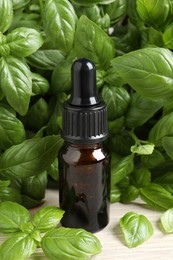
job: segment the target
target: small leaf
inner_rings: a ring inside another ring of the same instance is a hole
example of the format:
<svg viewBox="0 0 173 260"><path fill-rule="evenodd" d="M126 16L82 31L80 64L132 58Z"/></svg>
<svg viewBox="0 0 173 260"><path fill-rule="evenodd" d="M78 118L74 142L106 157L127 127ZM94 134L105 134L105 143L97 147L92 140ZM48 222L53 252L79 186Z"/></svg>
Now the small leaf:
<svg viewBox="0 0 173 260"><path fill-rule="evenodd" d="M19 233L8 239L1 245L0 250L0 259L3 260L8 260L6 259L13 260L20 260L25 259L32 255L35 251L37 246L33 239L28 235L27 234Z"/></svg>
<svg viewBox="0 0 173 260"><path fill-rule="evenodd" d="M63 217L64 211L54 206L48 206L41 209L34 215L32 219L32 223L36 229L41 231L44 232L56 227L59 223L62 217Z"/></svg>
<svg viewBox="0 0 173 260"><path fill-rule="evenodd" d="M31 73L28 66L27 65L23 59L16 58L12 56L8 56L0 59L0 84L8 102L14 109L16 111L20 114L22 115L26 114L27 111L29 106L30 99L32 92L32 82Z"/></svg>
<svg viewBox="0 0 173 260"><path fill-rule="evenodd" d="M77 229L63 228L64 227L48 232L42 239L41 245L44 252L47 257L53 260L62 259L72 259L77 260L79 259L84 260L89 258L89 256L97 254L101 252L101 246L99 240L92 234L82 229Z"/></svg>
<svg viewBox="0 0 173 260"><path fill-rule="evenodd" d="M120 189L116 186L115 186L111 188L110 197L110 202L112 203L119 202L120 201L121 193Z"/></svg>
<svg viewBox="0 0 173 260"><path fill-rule="evenodd" d="M19 57L25 57L30 55L40 48L43 43L43 39L41 35L38 31L34 29L21 27L22 28L17 28L7 35L6 42L10 48L10 51L11 55Z"/></svg>
<svg viewBox="0 0 173 260"><path fill-rule="evenodd" d="M98 67L103 69L107 69L110 64L110 60L114 57L114 44L112 40L102 29L89 19L86 16L82 15L79 20L78 22L76 31L75 36L75 50L78 57L86 57L94 61L97 66L98 64Z"/></svg>
<svg viewBox="0 0 173 260"><path fill-rule="evenodd" d="M173 208L172 208L168 210L163 214L163 216L161 218L161 222L164 229L166 233L172 233L173 231Z"/></svg>
<svg viewBox="0 0 173 260"><path fill-rule="evenodd" d="M20 205L14 202L11 202L8 201L0 203L0 220L1 218L0 225L0 232L5 233L12 233L20 230L20 225L25 223L29 221L30 217L29 211L27 209Z"/></svg>
<svg viewBox="0 0 173 260"><path fill-rule="evenodd" d="M16 10L20 9L26 6L26 4L27 6L30 1L31 0L29 0L12 0L13 4L13 9Z"/></svg>
<svg viewBox="0 0 173 260"><path fill-rule="evenodd" d="M154 209L161 210L168 210L168 209L173 207L173 196L165 189L159 185L154 183L140 189L140 193L141 199L147 203L148 205Z"/></svg>
<svg viewBox="0 0 173 260"><path fill-rule="evenodd" d="M44 95L48 92L49 88L49 81L45 78L39 74L37 73L33 73L31 74L32 76L32 95Z"/></svg>
<svg viewBox="0 0 173 260"><path fill-rule="evenodd" d="M141 145L135 146L137 145L131 146L131 152L134 153L135 153L143 155L149 155L153 153L155 145L151 143L147 143L149 144Z"/></svg>
<svg viewBox="0 0 173 260"><path fill-rule="evenodd" d="M117 164L117 165L114 166L111 172L111 184L112 186L119 182L121 180L125 177L131 173L132 173L134 167L134 163L133 159L134 159L133 155L129 155L131 156L127 156L120 160Z"/></svg>
<svg viewBox="0 0 173 260"><path fill-rule="evenodd" d="M129 248L132 248L140 245L147 240L153 235L153 228L151 224L148 219L145 216L141 215L136 214L138 213L131 212L127 212L120 220L120 225L124 234L125 239L127 244Z"/></svg>
<svg viewBox="0 0 173 260"><path fill-rule="evenodd" d="M1 0L0 3L0 32L5 33L3 32L7 31L10 26L12 22L13 16L13 8L12 1L10 0Z"/></svg>

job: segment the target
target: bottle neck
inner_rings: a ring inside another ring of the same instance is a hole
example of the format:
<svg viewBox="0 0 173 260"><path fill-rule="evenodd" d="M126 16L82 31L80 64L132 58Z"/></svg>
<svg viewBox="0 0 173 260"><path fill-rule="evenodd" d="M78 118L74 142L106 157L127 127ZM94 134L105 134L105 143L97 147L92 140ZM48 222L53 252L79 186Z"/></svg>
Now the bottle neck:
<svg viewBox="0 0 173 260"><path fill-rule="evenodd" d="M103 144L102 146L102 142L90 144L92 143L89 144L87 143L73 143L65 141L64 144L64 145L69 146L80 149L97 149L102 148Z"/></svg>

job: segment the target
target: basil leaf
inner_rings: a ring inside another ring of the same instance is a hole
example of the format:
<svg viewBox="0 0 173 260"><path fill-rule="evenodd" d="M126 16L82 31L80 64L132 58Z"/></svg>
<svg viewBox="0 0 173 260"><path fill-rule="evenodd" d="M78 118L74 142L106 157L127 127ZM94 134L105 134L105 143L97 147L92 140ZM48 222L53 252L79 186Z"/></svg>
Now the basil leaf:
<svg viewBox="0 0 173 260"><path fill-rule="evenodd" d="M123 88L114 87L104 86L102 90L102 97L106 104L107 104L108 114L108 118L109 120L113 120L117 118L118 117L122 116L125 112L127 108L130 101L130 97L127 91Z"/></svg>
<svg viewBox="0 0 173 260"><path fill-rule="evenodd" d="M10 185L10 180L5 181L1 181L0 179L0 190L6 188Z"/></svg>
<svg viewBox="0 0 173 260"><path fill-rule="evenodd" d="M111 134L115 134L121 131L122 127L124 126L124 122L125 118L124 116L120 116L122 117L115 119L117 120L111 121L109 121L108 124L109 131Z"/></svg>
<svg viewBox="0 0 173 260"><path fill-rule="evenodd" d="M73 46L74 36L77 19L77 17L74 10L72 5L69 1L65 0L47 0L44 5L43 14L42 13L43 18L43 22L45 31L48 37L51 39L51 43L53 43L53 47L60 50L64 53L66 54L71 50Z"/></svg>
<svg viewBox="0 0 173 260"><path fill-rule="evenodd" d="M75 51L78 57L86 57L94 61L96 65L98 65L99 68L106 69L108 68L110 64L110 60L114 57L115 47L114 49L114 44L111 38L98 26L93 22L86 17L86 16L82 15L79 20L78 22L76 31L75 36Z"/></svg>
<svg viewBox="0 0 173 260"><path fill-rule="evenodd" d="M12 233L20 230L20 225L29 221L30 220L30 216L29 211L22 206L16 203L7 201L5 202L0 203L0 220L1 218L0 225L0 232L5 233Z"/></svg>
<svg viewBox="0 0 173 260"><path fill-rule="evenodd" d="M171 95L173 91L172 87L173 81L172 69L173 65L173 56L172 52L166 49L160 48L145 48L143 49L137 50L116 58L112 62L112 64L117 71L117 72L121 77L124 81L124 83L127 83L133 88L141 95L155 100L167 98Z"/></svg>
<svg viewBox="0 0 173 260"><path fill-rule="evenodd" d="M62 259L83 259L87 259L89 256L97 254L101 252L101 246L99 240L92 234L82 229L77 229L63 228L64 227L48 232L42 239L41 245L45 255L53 260Z"/></svg>
<svg viewBox="0 0 173 260"><path fill-rule="evenodd" d="M172 159L173 159L173 137L172 137L166 136L168 137L163 137L162 142L163 147L165 150L168 156Z"/></svg>
<svg viewBox="0 0 173 260"><path fill-rule="evenodd" d="M41 231L44 232L56 227L59 223L62 217L63 217L64 211L54 206L48 206L41 209L34 215L32 219L32 223L36 229Z"/></svg>
<svg viewBox="0 0 173 260"><path fill-rule="evenodd" d="M84 0L72 0L74 3L82 6L91 6L95 4L97 4L102 0L86 0L88 1Z"/></svg>
<svg viewBox="0 0 173 260"><path fill-rule="evenodd" d="M168 172L166 173L161 176L154 179L154 181L155 183L160 185L161 186L166 190L172 194L173 196L173 172Z"/></svg>
<svg viewBox="0 0 173 260"><path fill-rule="evenodd" d="M48 175L50 175L53 180L58 181L59 180L58 167L58 160L59 159L55 158L54 162L51 164L47 170Z"/></svg>
<svg viewBox="0 0 173 260"><path fill-rule="evenodd" d="M151 181L151 174L149 170L145 167L141 167L143 168L137 169L135 170L131 176L131 180L132 182L135 186L135 187L139 188L144 187L149 185Z"/></svg>
<svg viewBox="0 0 173 260"><path fill-rule="evenodd" d="M27 140L22 143L18 145L13 146L7 150L3 153L0 159L0 174L19 177L24 178L36 175L46 170L51 164L54 160L62 143L60 136L47 136L43 138L35 138Z"/></svg>
<svg viewBox="0 0 173 260"><path fill-rule="evenodd" d="M25 259L30 256L35 252L37 246L33 239L28 235L27 234L19 233L8 239L1 245L0 250L0 259L3 260L9 259L10 260L20 260Z"/></svg>
<svg viewBox="0 0 173 260"><path fill-rule="evenodd" d="M45 171L35 176L30 176L32 177L22 179L22 183L21 190L22 195L26 195L31 197L32 198L36 200L40 200L44 199L45 195L45 191L47 186L47 172Z"/></svg>
<svg viewBox="0 0 173 260"><path fill-rule="evenodd" d="M134 153L142 155L149 155L153 153L154 149L154 147L155 145L151 143L147 143L149 144L141 145L137 145L139 146L135 145L131 146L131 152Z"/></svg>
<svg viewBox="0 0 173 260"><path fill-rule="evenodd" d="M14 109L16 111L21 115L25 115L27 111L29 106L30 99L32 92L32 86L31 73L28 66L27 65L23 59L19 59L12 56L7 56L9 57L4 57L0 59L0 84L8 102Z"/></svg>
<svg viewBox="0 0 173 260"><path fill-rule="evenodd" d="M129 185L126 189L121 192L121 196L120 201L123 203L129 203L137 198L139 193L138 189L134 186L133 185Z"/></svg>
<svg viewBox="0 0 173 260"><path fill-rule="evenodd" d="M164 162L165 162L165 159L161 152L155 149L154 149L153 153L149 155L142 155L141 160L142 158L142 163L143 163L145 167L150 168L154 168L158 166Z"/></svg>
<svg viewBox="0 0 173 260"><path fill-rule="evenodd" d="M12 0L13 4L13 9L16 10L20 9L26 6L30 1L31 0Z"/></svg>
<svg viewBox="0 0 173 260"><path fill-rule="evenodd" d="M26 195L21 195L22 199L22 205L27 208L30 209L31 209L38 206L44 202L43 200L37 200L30 197Z"/></svg>
<svg viewBox="0 0 173 260"><path fill-rule="evenodd" d="M6 187L8 188L4 188L0 189L0 202L10 201L15 202L21 204L22 202L21 196L19 190L15 189L16 188Z"/></svg>
<svg viewBox="0 0 173 260"><path fill-rule="evenodd" d="M131 97L130 102L126 115L126 123L127 127L134 128L142 125L150 119L164 104L162 99L158 101L152 100L138 94L139 93L134 93L129 97ZM145 114L144 112L145 110Z"/></svg>
<svg viewBox="0 0 173 260"><path fill-rule="evenodd" d="M58 64L65 59L62 53L58 50L39 50L32 54L31 56L27 57L27 61L33 66L39 69L46 70L53 70L57 64Z"/></svg>
<svg viewBox="0 0 173 260"><path fill-rule="evenodd" d="M157 146L162 146L162 139L167 136L173 136L173 112L165 116L159 120L158 120L154 126L151 130L149 134L149 141L153 143Z"/></svg>
<svg viewBox="0 0 173 260"><path fill-rule="evenodd" d="M172 1L166 0L153 0L152 2L149 0L137 0L136 3L137 7L137 11L140 17L144 22L145 23L159 30L162 30L169 22L172 17L173 9L173 5Z"/></svg>
<svg viewBox="0 0 173 260"><path fill-rule="evenodd" d="M115 186L111 188L110 195L110 201L111 203L115 203L120 201L121 193L120 189L116 186Z"/></svg>
<svg viewBox="0 0 173 260"><path fill-rule="evenodd" d="M117 71L115 70L113 66L110 66L106 71L105 78L104 76L104 81L112 86L118 87L122 87L123 86L123 82L122 78L118 75Z"/></svg>
<svg viewBox="0 0 173 260"><path fill-rule="evenodd" d="M161 218L161 222L164 229L166 233L172 233L173 231L173 208L172 208L168 210L163 214L163 216Z"/></svg>
<svg viewBox="0 0 173 260"><path fill-rule="evenodd" d="M30 55L40 48L43 43L43 39L41 35L37 30L29 28L21 27L22 28L17 28L7 35L6 42L10 48L10 54L19 57L25 57Z"/></svg>
<svg viewBox="0 0 173 260"><path fill-rule="evenodd" d="M32 76L32 95L44 95L48 92L49 88L49 81L45 78L39 74L37 73L33 73L31 74Z"/></svg>
<svg viewBox="0 0 173 260"><path fill-rule="evenodd" d="M111 21L113 24L118 22L126 13L127 9L127 1L125 0L118 0L116 1L112 1L112 3L106 5L104 9L105 11L109 16L111 20ZM104 1L102 0L102 2L104 2L105 3L109 1Z"/></svg>
<svg viewBox="0 0 173 260"><path fill-rule="evenodd" d="M10 111L4 107L0 106L0 126L1 124L0 130L0 134L1 138L0 139L0 148L4 150L8 148L13 145L20 143L25 140L25 130L23 125L21 121Z"/></svg>
<svg viewBox="0 0 173 260"><path fill-rule="evenodd" d="M131 173L132 173L134 167L134 163L133 159L134 159L133 155L129 155L131 156L127 156L121 159L117 164L118 165L115 165L111 172L111 184L112 186L119 182L121 180L125 177Z"/></svg>
<svg viewBox="0 0 173 260"><path fill-rule="evenodd" d="M120 225L122 229L126 242L129 248L132 248L140 245L147 240L153 235L153 229L152 225L146 217L142 215L138 215L137 213L133 212L127 212L120 220Z"/></svg>
<svg viewBox="0 0 173 260"><path fill-rule="evenodd" d="M140 189L140 195L142 200L144 201L151 207L158 210L166 210L173 207L173 196L169 192L159 185L153 183L149 185Z"/></svg>
<svg viewBox="0 0 173 260"><path fill-rule="evenodd" d="M5 33L3 32L7 31L10 26L12 22L13 16L13 8L12 1L10 0L1 0L0 3L0 32Z"/></svg>
<svg viewBox="0 0 173 260"><path fill-rule="evenodd" d="M172 37L173 29L173 23L172 23L168 25L165 30L162 36L164 43L166 48L173 49L173 41Z"/></svg>

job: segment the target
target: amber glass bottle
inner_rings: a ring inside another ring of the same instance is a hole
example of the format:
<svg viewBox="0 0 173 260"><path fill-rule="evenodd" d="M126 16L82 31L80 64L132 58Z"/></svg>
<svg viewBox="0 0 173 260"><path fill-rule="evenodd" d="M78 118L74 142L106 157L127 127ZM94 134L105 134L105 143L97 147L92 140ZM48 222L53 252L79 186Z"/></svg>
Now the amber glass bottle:
<svg viewBox="0 0 173 260"><path fill-rule="evenodd" d="M63 226L68 227L83 228L91 232L95 232L105 227L109 221L109 211L110 173L110 156L103 145L103 141L108 137L107 124L107 112L105 103L98 98L96 91L96 79L95 66L90 60L84 59L76 60L72 67L72 93L71 97L63 106L63 117L62 136L65 141L59 153L59 173L60 177L59 184L59 195L60 207L66 211L61 222Z"/></svg>

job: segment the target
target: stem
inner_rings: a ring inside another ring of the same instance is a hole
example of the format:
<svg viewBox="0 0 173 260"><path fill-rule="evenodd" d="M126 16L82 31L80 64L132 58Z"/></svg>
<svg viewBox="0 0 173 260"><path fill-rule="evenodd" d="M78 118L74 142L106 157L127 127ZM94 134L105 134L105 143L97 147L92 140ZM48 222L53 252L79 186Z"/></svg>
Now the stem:
<svg viewBox="0 0 173 260"><path fill-rule="evenodd" d="M134 132L130 131L129 133L130 135L137 145L140 145L140 141L137 137Z"/></svg>

